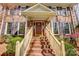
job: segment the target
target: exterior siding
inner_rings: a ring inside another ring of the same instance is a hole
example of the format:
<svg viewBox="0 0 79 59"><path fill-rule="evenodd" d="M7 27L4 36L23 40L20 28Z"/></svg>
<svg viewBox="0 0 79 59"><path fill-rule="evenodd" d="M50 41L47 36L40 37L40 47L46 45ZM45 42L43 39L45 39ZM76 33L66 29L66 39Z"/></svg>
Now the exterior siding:
<svg viewBox="0 0 79 59"><path fill-rule="evenodd" d="M70 31L71 31L70 33L73 31L74 28L75 28L75 26L78 24L78 20L79 20L79 18L78 18L78 13L77 13L79 10L78 7L79 7L79 4L76 4L76 6L74 5L73 7L68 6L70 7L70 11L67 11L67 9L66 8L64 8L62 10L57 10L57 8L54 9L55 12L56 12L57 15L55 16L56 17L56 22L58 22L58 32L59 34L63 33L63 30L61 29L63 27L61 26L61 22L63 25L65 23L73 24L73 28L70 28ZM13 22L14 21L14 22L25 22L26 20L25 20L25 17L21 15L21 10L22 10L21 8L15 8L16 9L6 8L1 5L0 5L0 10L1 12L0 12L0 15L5 14L5 15L3 15L6 18L4 20L5 20L5 22ZM64 14L65 12L68 13L68 12L71 12L71 14L70 15L67 15L67 14L66 15ZM0 20L3 20L2 18L2 16L0 16ZM14 6L11 6L14 7ZM1 24L0 27L1 27ZM59 7L57 6L57 7ZM77 8L75 9L75 8ZM3 9L5 9L3 10ZM4 11L4 10L6 10ZM52 20L54 20L52 19ZM74 6L75 6L75 7ZM52 9L53 10L53 9ZM1 23L1 22L0 23Z"/></svg>

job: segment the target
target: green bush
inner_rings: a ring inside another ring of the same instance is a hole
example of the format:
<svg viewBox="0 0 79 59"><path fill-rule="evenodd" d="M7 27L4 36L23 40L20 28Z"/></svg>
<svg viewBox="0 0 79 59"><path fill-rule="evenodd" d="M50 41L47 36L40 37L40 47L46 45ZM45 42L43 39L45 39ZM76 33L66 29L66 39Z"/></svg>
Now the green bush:
<svg viewBox="0 0 79 59"><path fill-rule="evenodd" d="M24 37L18 36L6 36L8 40L7 50L6 53L9 54L15 54L15 51L16 41L20 41L21 42L23 38Z"/></svg>
<svg viewBox="0 0 79 59"><path fill-rule="evenodd" d="M4 36L2 35L0 35L0 43L4 43L6 41Z"/></svg>
<svg viewBox="0 0 79 59"><path fill-rule="evenodd" d="M76 54L76 50L75 50L73 45L68 43L65 43L65 48L67 57L68 56L75 56Z"/></svg>
<svg viewBox="0 0 79 59"><path fill-rule="evenodd" d="M66 42L70 42L70 39L68 38L64 38L65 43Z"/></svg>

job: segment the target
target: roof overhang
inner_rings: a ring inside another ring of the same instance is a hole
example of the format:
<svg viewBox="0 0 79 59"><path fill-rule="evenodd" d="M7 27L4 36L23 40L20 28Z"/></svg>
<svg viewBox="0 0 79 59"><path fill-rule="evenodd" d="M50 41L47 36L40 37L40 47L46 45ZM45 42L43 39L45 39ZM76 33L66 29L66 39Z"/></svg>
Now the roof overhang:
<svg viewBox="0 0 79 59"><path fill-rule="evenodd" d="M67 7L71 7L75 5L76 4L78 3L41 3L42 5L55 7L59 6L64 8ZM38 3L17 3L17 5L26 6L30 6L30 7L37 4Z"/></svg>
<svg viewBox="0 0 79 59"><path fill-rule="evenodd" d="M43 17L48 17L56 15L55 14L55 12L47 7L41 4L37 4L33 6L23 11L22 10L22 15L27 16L32 18L35 17L40 17L38 18Z"/></svg>

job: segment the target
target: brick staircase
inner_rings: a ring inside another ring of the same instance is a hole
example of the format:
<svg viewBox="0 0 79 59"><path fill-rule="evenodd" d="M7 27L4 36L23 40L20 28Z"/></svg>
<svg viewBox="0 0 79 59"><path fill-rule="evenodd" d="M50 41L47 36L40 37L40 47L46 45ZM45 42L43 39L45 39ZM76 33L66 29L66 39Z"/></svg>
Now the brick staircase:
<svg viewBox="0 0 79 59"><path fill-rule="evenodd" d="M51 46L47 38L45 36L41 37L43 36L39 37L34 37L31 42L30 44L30 46L31 44L30 49L27 55L30 56L55 56L55 52L54 52L52 48L51 50Z"/></svg>

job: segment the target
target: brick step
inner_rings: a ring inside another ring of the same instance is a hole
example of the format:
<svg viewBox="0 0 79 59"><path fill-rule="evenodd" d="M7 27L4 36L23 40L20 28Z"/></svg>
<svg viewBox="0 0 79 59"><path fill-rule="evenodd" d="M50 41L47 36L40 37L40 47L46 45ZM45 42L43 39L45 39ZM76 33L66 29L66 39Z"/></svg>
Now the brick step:
<svg viewBox="0 0 79 59"><path fill-rule="evenodd" d="M38 51L36 48L35 50L31 50L31 52L41 53L42 51L42 49L38 49Z"/></svg>
<svg viewBox="0 0 79 59"><path fill-rule="evenodd" d="M38 44L34 44L31 46L43 46L41 44L37 43Z"/></svg>
<svg viewBox="0 0 79 59"><path fill-rule="evenodd" d="M31 43L33 43L38 42L39 44L40 40L32 40Z"/></svg>
<svg viewBox="0 0 79 59"><path fill-rule="evenodd" d="M50 53L45 53L44 56L55 56Z"/></svg>
<svg viewBox="0 0 79 59"><path fill-rule="evenodd" d="M43 56L42 53L30 53L29 56Z"/></svg>
<svg viewBox="0 0 79 59"><path fill-rule="evenodd" d="M41 39L37 38L33 38L31 42L31 46L28 54L30 56L54 56L55 54L56 53L52 50L54 49L50 50L52 48L48 48L46 47L44 51L44 47L43 49L42 46L41 41L42 43L45 42L46 43L50 41L46 40L48 39L44 40L46 38L43 38L43 41ZM49 44L48 44L46 45L51 45ZM48 51L48 49L49 49L49 50ZM44 53L44 54L43 55L43 53Z"/></svg>
<svg viewBox="0 0 79 59"><path fill-rule="evenodd" d="M32 42L39 41L41 40L32 40Z"/></svg>
<svg viewBox="0 0 79 59"><path fill-rule="evenodd" d="M39 45L33 45L33 47L37 48L41 48L42 45L37 46Z"/></svg>
<svg viewBox="0 0 79 59"><path fill-rule="evenodd" d="M35 50L43 50L41 48L37 48L33 47L30 49Z"/></svg>
<svg viewBox="0 0 79 59"><path fill-rule="evenodd" d="M40 43L40 41L32 41L35 43Z"/></svg>
<svg viewBox="0 0 79 59"><path fill-rule="evenodd" d="M41 44L41 42L34 42L34 44Z"/></svg>
<svg viewBox="0 0 79 59"><path fill-rule="evenodd" d="M29 54L29 55L34 56L41 56L42 55L41 51L42 53L42 49L40 50L34 49L36 50L31 50Z"/></svg>

